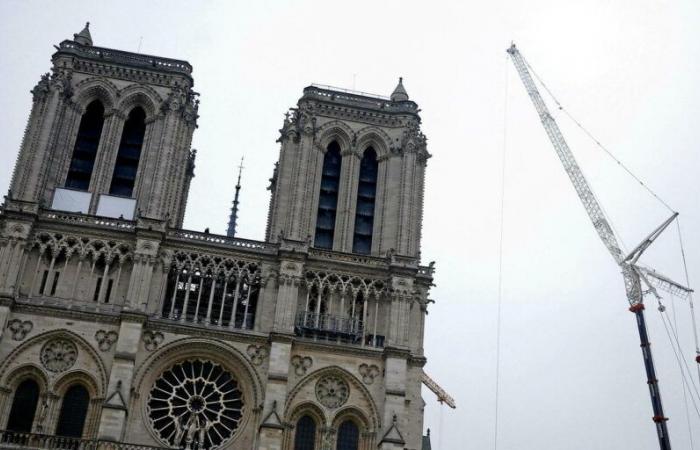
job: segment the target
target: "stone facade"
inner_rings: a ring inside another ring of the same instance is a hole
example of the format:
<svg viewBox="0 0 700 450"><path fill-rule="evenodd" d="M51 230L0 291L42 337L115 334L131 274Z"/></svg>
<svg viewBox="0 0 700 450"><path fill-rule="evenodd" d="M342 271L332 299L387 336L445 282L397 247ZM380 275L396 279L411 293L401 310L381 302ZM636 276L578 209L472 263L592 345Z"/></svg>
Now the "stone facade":
<svg viewBox="0 0 700 450"><path fill-rule="evenodd" d="M310 85L282 125L280 158L273 177L267 239L261 242L181 229L195 158L190 146L197 119L197 103L188 62L94 47L88 28L56 47L51 74L43 76L33 91L33 108L0 220L0 428L9 428L21 388L36 404L26 429L1 434L0 441L43 447L53 446L50 436L72 427L66 405L78 385L89 397L78 437L96 445L279 450L293 450L300 418L309 417L315 424L315 449L334 449L346 422L359 429L358 449L421 449L424 405L420 391L425 360L422 343L433 267L419 265L424 171L428 157L417 108L400 84L390 99ZM105 113L88 187L77 193L86 210L66 211L74 193L64 183L75 162L87 106L98 100ZM333 142L342 155L333 238L331 248L319 248L313 243L326 152ZM125 140L126 123L137 106L146 113L132 195L114 200L110 188ZM352 253L361 160L370 146L376 154L376 175L369 251ZM118 209L102 209L101 203L134 209L132 221ZM27 380L38 386L38 401L33 399Z"/></svg>

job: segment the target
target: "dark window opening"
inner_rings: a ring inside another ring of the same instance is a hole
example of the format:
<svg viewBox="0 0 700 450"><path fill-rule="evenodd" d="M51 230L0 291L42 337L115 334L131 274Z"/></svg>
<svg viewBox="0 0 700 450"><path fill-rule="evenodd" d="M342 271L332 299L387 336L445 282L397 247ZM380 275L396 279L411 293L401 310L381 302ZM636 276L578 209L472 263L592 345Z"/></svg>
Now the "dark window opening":
<svg viewBox="0 0 700 450"><path fill-rule="evenodd" d="M82 437L84 425L90 400L88 391L84 386L77 384L70 387L66 392L64 396L58 420L58 423L55 434L59 436L74 437L78 438Z"/></svg>
<svg viewBox="0 0 700 450"><path fill-rule="evenodd" d="M110 297L112 291L113 285L113 279L109 279L108 282L104 301L105 303L109 303Z"/></svg>
<svg viewBox="0 0 700 450"><path fill-rule="evenodd" d="M347 420L341 424L338 430L338 433L336 450L358 450L359 442L359 430L357 426L354 422Z"/></svg>
<svg viewBox="0 0 700 450"><path fill-rule="evenodd" d="M45 270L43 274L42 279L40 286L39 293L43 295L45 290L46 284L48 277L49 271L47 270Z"/></svg>
<svg viewBox="0 0 700 450"><path fill-rule="evenodd" d="M314 450L316 438L316 423L310 416L306 415L297 421L294 442L294 450Z"/></svg>
<svg viewBox="0 0 700 450"><path fill-rule="evenodd" d="M6 429L12 431L30 433L34 419L39 398L39 385L32 379L26 379L20 383L15 392Z"/></svg>
<svg viewBox="0 0 700 450"><path fill-rule="evenodd" d="M376 192L378 171L377 156L373 148L369 147L364 153L360 166L357 197L355 220L353 240L353 253L370 254L371 250Z"/></svg>
<svg viewBox="0 0 700 450"><path fill-rule="evenodd" d="M104 121L104 106L97 100L89 104L85 112L82 116L65 185L66 187L81 190L88 190L99 144Z"/></svg>
<svg viewBox="0 0 700 450"><path fill-rule="evenodd" d="M314 247L321 248L331 249L333 246L334 232L336 217L341 166L342 159L338 143L334 141L328 147L324 158L320 188L319 201L315 234Z"/></svg>
<svg viewBox="0 0 700 450"><path fill-rule="evenodd" d="M57 287L60 275L60 272L56 270L52 284L51 290L50 292L50 296L54 296L56 292Z"/></svg>
<svg viewBox="0 0 700 450"><path fill-rule="evenodd" d="M102 277L98 277L97 280L93 297L93 301L97 302L99 299L99 295L102 283Z"/></svg>
<svg viewBox="0 0 700 450"><path fill-rule="evenodd" d="M131 111L127 120L124 126L115 164L113 175L110 187L110 194L115 195L128 197L132 196L146 128L145 121L145 111L140 107L136 107Z"/></svg>

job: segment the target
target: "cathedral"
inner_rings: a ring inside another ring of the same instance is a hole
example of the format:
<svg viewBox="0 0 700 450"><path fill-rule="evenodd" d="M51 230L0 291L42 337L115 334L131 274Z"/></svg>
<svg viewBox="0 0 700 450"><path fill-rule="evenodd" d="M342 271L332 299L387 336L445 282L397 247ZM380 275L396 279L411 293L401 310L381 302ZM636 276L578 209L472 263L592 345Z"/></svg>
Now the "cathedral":
<svg viewBox="0 0 700 450"><path fill-rule="evenodd" d="M189 62L94 46L88 26L55 47L51 70L33 87L31 110L0 219L0 448L120 449L143 450L154 448L268 450L421 450L430 446L423 434L424 329L434 264L421 265L420 252L425 167L429 157L417 104L409 98L401 80L389 97L314 85L304 88L296 106L287 113L279 133L279 157L272 173L265 241L182 229L190 184L195 172L195 152L190 146L198 121L198 99Z"/></svg>

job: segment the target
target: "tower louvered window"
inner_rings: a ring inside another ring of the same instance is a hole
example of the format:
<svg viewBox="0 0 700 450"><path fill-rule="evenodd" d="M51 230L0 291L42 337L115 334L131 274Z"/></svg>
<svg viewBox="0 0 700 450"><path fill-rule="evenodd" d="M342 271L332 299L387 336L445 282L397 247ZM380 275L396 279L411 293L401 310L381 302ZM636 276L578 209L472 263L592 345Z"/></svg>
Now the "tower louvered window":
<svg viewBox="0 0 700 450"><path fill-rule="evenodd" d="M66 187L81 190L88 190L93 170L102 130L104 122L104 107L97 99L89 104L81 119L69 169L65 185Z"/></svg>
<svg viewBox="0 0 700 450"><path fill-rule="evenodd" d="M347 420L341 424L338 430L336 450L358 450L359 442L359 430L357 426L354 422Z"/></svg>
<svg viewBox="0 0 700 450"><path fill-rule="evenodd" d="M120 196L131 197L133 192L145 133L145 111L140 107L136 107L130 113L126 122L125 122L119 147L113 175L110 187L110 194Z"/></svg>
<svg viewBox="0 0 700 450"><path fill-rule="evenodd" d="M310 416L306 415L297 421L294 442L294 450L315 450L316 432L316 423Z"/></svg>
<svg viewBox="0 0 700 450"><path fill-rule="evenodd" d="M314 247L330 249L333 247L334 232L335 226L337 207L341 165L341 157L339 145L334 140L328 147L324 158L319 198L319 202L314 243Z"/></svg>
<svg viewBox="0 0 700 450"><path fill-rule="evenodd" d="M79 384L69 387L64 396L59 416L55 434L59 436L74 437L78 438L82 437L90 399L89 394L86 388Z"/></svg>
<svg viewBox="0 0 700 450"><path fill-rule="evenodd" d="M377 155L373 148L369 147L365 151L360 164L355 220L353 240L353 253L368 254L371 252L376 192L378 170Z"/></svg>
<svg viewBox="0 0 700 450"><path fill-rule="evenodd" d="M18 386L15 392L11 408L7 425L7 430L19 432L31 432L31 430L35 415L39 397L39 385L32 379L26 379Z"/></svg>

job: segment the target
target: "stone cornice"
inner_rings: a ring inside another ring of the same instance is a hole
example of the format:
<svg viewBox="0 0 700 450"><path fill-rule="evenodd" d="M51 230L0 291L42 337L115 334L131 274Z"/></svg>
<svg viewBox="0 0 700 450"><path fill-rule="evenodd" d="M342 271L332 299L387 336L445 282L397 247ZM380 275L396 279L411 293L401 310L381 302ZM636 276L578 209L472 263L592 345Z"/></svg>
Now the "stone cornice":
<svg viewBox="0 0 700 450"><path fill-rule="evenodd" d="M382 355L382 348L366 347L343 343L342 344L317 342L305 340L298 337L294 339L293 348L298 351L305 351L322 350L329 351L335 354L339 354L365 357L379 359Z"/></svg>
<svg viewBox="0 0 700 450"><path fill-rule="evenodd" d="M251 330L240 331L240 330L218 329L178 322L167 319L152 318L147 322L146 329L153 330L175 334L196 337L210 337L228 341L247 343L255 342L261 344L267 344L269 335Z"/></svg>
<svg viewBox="0 0 700 450"><path fill-rule="evenodd" d="M14 307L14 312L21 313L42 315L67 319L79 320L93 322L113 324L118 324L120 321L118 313L81 311L76 309L70 309L52 305L40 305L25 303L20 298Z"/></svg>

